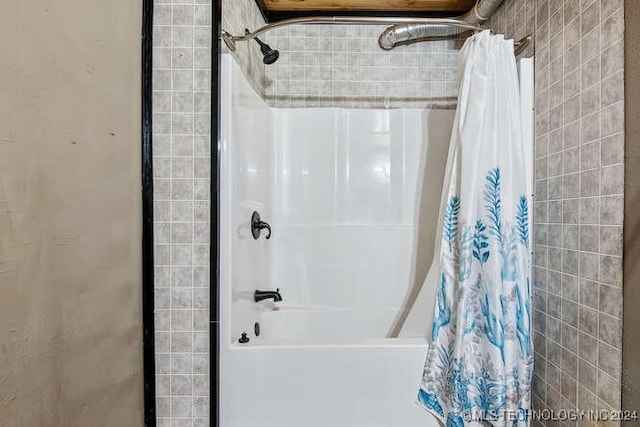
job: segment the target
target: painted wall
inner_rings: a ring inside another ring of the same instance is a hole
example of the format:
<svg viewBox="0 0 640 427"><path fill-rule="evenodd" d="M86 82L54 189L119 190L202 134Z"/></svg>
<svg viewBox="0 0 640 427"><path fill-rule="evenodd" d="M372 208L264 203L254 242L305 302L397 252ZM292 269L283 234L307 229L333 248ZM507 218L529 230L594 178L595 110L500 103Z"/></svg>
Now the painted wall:
<svg viewBox="0 0 640 427"><path fill-rule="evenodd" d="M622 241L624 170L624 11L622 0L577 0L556 1L507 0L488 25L495 30L517 38L533 32L535 36L535 220L534 321L536 357L533 406L540 409L619 409L621 404L622 290Z"/></svg>
<svg viewBox="0 0 640 427"><path fill-rule="evenodd" d="M141 226L140 139L140 55L141 1L120 0L107 2L70 0L47 2L31 0L6 0L0 14L0 201L0 426L50 427L69 426L142 426Z"/></svg>

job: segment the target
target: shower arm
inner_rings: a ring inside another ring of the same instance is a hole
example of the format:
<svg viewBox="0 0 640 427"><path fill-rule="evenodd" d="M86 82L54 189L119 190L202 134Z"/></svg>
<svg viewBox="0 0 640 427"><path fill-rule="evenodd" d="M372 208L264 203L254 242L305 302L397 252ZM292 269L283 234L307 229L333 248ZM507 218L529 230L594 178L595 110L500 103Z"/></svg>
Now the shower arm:
<svg viewBox="0 0 640 427"><path fill-rule="evenodd" d="M346 25L350 24L371 25L419 24L426 25L443 25L455 27L470 31L480 31L486 29L481 25L475 24L454 18L420 18L398 17L348 17L338 16L330 17L318 16L308 17L292 18L268 24L248 34L239 36L233 35L225 30L220 31L222 38L227 46L232 52L236 52L236 42L247 41L277 28L298 24L331 24Z"/></svg>

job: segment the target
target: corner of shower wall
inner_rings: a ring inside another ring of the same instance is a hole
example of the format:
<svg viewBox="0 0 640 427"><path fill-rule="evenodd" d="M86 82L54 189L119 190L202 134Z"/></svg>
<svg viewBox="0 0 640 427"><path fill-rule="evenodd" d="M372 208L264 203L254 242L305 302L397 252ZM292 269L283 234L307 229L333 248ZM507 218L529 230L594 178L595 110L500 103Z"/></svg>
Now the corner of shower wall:
<svg viewBox="0 0 640 427"><path fill-rule="evenodd" d="M257 5L254 0L222 0L222 29L234 35L243 35L246 27L252 31L265 25L265 22ZM223 53L230 53L238 64L242 73L246 75L248 81L260 96L264 98L265 88L265 67L262 61L263 57L260 52L257 44L253 42L239 42L235 52L231 52L225 44L221 43Z"/></svg>
<svg viewBox="0 0 640 427"><path fill-rule="evenodd" d="M256 289L269 290L276 288L270 282L270 255L271 241L266 239L264 231L259 239L253 239L250 225L253 212L259 212L263 221L270 222L273 214L272 199L273 177L273 123L271 111L241 71L240 66L229 54L222 54L221 128L220 173L221 186L220 221L221 267L220 296L221 342L224 350L230 345L236 345L243 331L253 338L253 332L248 328L253 325L259 308L253 300L253 294Z"/></svg>

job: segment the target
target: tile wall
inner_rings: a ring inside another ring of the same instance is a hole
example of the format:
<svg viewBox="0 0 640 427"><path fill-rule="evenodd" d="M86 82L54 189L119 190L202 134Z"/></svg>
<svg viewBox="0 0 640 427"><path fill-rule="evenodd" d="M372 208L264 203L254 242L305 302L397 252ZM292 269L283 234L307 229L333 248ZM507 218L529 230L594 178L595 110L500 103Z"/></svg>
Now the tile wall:
<svg viewBox="0 0 640 427"><path fill-rule="evenodd" d="M455 108L457 93L457 49L459 42L453 40L437 41L398 47L391 51L382 50L378 45L378 37L386 26L348 25L299 25L290 27L284 27L265 35L265 41L281 52L280 59L274 64L265 67L265 98L270 105L278 107L306 107L335 106L353 108L397 108L416 107Z"/></svg>
<svg viewBox="0 0 640 427"><path fill-rule="evenodd" d="M534 321L537 357L533 402L537 408L616 408L620 406L623 165L624 146L623 61L623 0L507 0L488 26L516 39L533 32L536 38L536 164ZM156 201L156 313L158 425L208 425L208 254L210 123L210 0L157 0L154 41L154 149ZM299 26L279 30L263 37L282 53L276 65L264 67L257 45L240 43L235 57L258 92L274 107L342 106L347 107L455 107L457 41L443 41L417 44L385 52L376 47L381 27L333 26ZM265 23L252 0L223 1L223 27L236 35Z"/></svg>
<svg viewBox="0 0 640 427"><path fill-rule="evenodd" d="M156 382L158 426L209 426L210 399L209 394L209 279L211 120L211 0L155 0L153 54L153 123L155 208L156 340ZM256 28L265 23L253 0L223 1L223 28L240 35L246 26ZM234 55L254 87L262 95L264 86L264 68L257 46L240 43Z"/></svg>
<svg viewBox="0 0 640 427"><path fill-rule="evenodd" d="M222 0L222 29L233 35L244 35L245 28L253 31L265 25L264 19L254 0ZM265 66L262 62L262 55L259 47L256 42L238 42L236 51L232 53L235 59L251 84L258 94L264 97L265 81ZM226 45L222 43L223 52L230 53Z"/></svg>
<svg viewBox="0 0 640 427"><path fill-rule="evenodd" d="M155 274L156 290L155 312L157 418L158 426L208 426L209 404L209 251L210 161L211 13L211 0L156 0L155 8L153 66L153 136L155 204Z"/></svg>
<svg viewBox="0 0 640 427"><path fill-rule="evenodd" d="M521 28L535 29L536 119L535 164L535 257L534 316L536 356L536 369L534 381L534 406L541 409L598 409L619 408L621 399L622 250L624 147L624 85L623 0L507 0L489 25L496 30L519 37L524 35ZM549 422L545 425L572 425L576 423Z"/></svg>

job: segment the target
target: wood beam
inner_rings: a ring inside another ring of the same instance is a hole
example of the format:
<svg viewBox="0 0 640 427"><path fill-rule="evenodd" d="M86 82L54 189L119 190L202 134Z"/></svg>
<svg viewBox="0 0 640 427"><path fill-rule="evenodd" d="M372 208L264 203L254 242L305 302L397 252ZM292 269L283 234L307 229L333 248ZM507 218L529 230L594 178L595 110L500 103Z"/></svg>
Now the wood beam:
<svg viewBox="0 0 640 427"><path fill-rule="evenodd" d="M457 11L469 10L474 4L476 0L263 0L264 5L268 11L355 11L359 10L376 11L408 11L415 12L419 11L432 12Z"/></svg>

